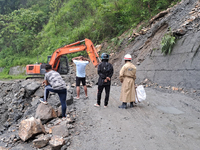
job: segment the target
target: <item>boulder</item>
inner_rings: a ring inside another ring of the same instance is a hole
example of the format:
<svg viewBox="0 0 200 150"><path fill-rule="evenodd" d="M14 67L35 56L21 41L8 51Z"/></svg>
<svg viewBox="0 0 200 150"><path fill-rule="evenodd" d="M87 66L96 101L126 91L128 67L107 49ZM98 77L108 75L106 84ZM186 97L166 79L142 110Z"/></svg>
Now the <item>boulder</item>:
<svg viewBox="0 0 200 150"><path fill-rule="evenodd" d="M33 98L32 99L31 105L34 106L36 106L39 102L40 104L39 98L41 97L37 97L37 96Z"/></svg>
<svg viewBox="0 0 200 150"><path fill-rule="evenodd" d="M59 136L54 135L49 142L49 143L51 146L53 150L60 150L61 148L65 143L65 142L64 138L63 138Z"/></svg>
<svg viewBox="0 0 200 150"><path fill-rule="evenodd" d="M69 136L69 134L66 122L61 122L61 124L57 125L52 127L52 134L55 135L59 136L64 138Z"/></svg>
<svg viewBox="0 0 200 150"><path fill-rule="evenodd" d="M44 90L41 86L40 88L38 88L34 94L35 96L42 97L44 96Z"/></svg>
<svg viewBox="0 0 200 150"><path fill-rule="evenodd" d="M40 119L42 122L43 123L45 123L49 120L57 117L57 113L56 112L53 108L53 107L48 104L46 105L42 103L40 103L37 108L36 110L36 114L35 117Z"/></svg>
<svg viewBox="0 0 200 150"><path fill-rule="evenodd" d="M24 88L29 84L33 82L33 80L25 80L21 82L20 85L20 86Z"/></svg>
<svg viewBox="0 0 200 150"><path fill-rule="evenodd" d="M30 118L25 120L23 120L21 121L19 127L19 137L24 141L28 140L30 138L34 135L39 133L43 133L41 132L45 133L45 130L40 120L41 119L36 119L33 117Z"/></svg>
<svg viewBox="0 0 200 150"><path fill-rule="evenodd" d="M33 140L33 145L37 148L41 148L47 145L50 139L50 135L44 135L42 136L37 139Z"/></svg>
<svg viewBox="0 0 200 150"><path fill-rule="evenodd" d="M40 87L40 83L36 82L31 82L33 83L28 84L25 88L27 95L26 94L27 97L31 95Z"/></svg>

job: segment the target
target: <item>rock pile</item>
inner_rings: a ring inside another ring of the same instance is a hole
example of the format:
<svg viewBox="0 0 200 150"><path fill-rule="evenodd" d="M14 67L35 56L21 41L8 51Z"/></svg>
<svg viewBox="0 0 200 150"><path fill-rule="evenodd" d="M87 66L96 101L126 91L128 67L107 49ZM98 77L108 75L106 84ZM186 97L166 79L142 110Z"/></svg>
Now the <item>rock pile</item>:
<svg viewBox="0 0 200 150"><path fill-rule="evenodd" d="M48 104L46 106L38 101L40 97L43 97L43 92L44 88L42 85L42 80L37 80L35 79L0 82L0 87L1 91L0 96L0 115L1 113L0 122L0 145L1 145L0 149L36 149L44 147L44 149L67 149L67 144L69 147L70 141L70 136L74 131L74 123L76 119L75 108L69 104L73 104L73 94L75 90L71 85L72 80L67 77L63 79L68 79L67 84L67 98L66 100L68 105L67 110L67 115L66 119L62 119L60 101L58 95L54 93L50 93L48 100Z"/></svg>

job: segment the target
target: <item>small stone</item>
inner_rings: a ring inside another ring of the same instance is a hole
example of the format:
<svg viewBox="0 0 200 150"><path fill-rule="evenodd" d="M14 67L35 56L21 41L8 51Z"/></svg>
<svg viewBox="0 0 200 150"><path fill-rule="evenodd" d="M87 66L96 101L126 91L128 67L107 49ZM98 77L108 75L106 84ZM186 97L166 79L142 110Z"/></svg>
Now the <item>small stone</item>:
<svg viewBox="0 0 200 150"><path fill-rule="evenodd" d="M67 142L67 146L68 146L72 143L69 142Z"/></svg>
<svg viewBox="0 0 200 150"><path fill-rule="evenodd" d="M188 13L191 14L195 13L195 11L191 11L191 12Z"/></svg>
<svg viewBox="0 0 200 150"><path fill-rule="evenodd" d="M180 89L176 87L172 87L173 92L174 91L178 91Z"/></svg>
<svg viewBox="0 0 200 150"><path fill-rule="evenodd" d="M140 65L140 62L135 63L138 65Z"/></svg>

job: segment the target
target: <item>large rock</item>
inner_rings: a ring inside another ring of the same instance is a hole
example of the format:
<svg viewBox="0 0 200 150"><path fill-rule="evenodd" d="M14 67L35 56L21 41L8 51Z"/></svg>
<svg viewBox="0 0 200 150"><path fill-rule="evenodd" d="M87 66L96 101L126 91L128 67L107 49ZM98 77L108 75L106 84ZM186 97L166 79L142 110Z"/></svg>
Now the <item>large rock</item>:
<svg viewBox="0 0 200 150"><path fill-rule="evenodd" d="M65 137L69 136L69 134L66 122L62 122L62 123L56 126L52 127L52 134L55 135L65 138Z"/></svg>
<svg viewBox="0 0 200 150"><path fill-rule="evenodd" d="M65 141L62 137L58 136L53 136L49 142L49 143L51 146L53 150L60 150L61 148L65 143Z"/></svg>
<svg viewBox="0 0 200 150"><path fill-rule="evenodd" d="M33 140L33 145L37 148L41 148L47 145L50 139L50 135L44 135L42 136L37 139Z"/></svg>
<svg viewBox="0 0 200 150"><path fill-rule="evenodd" d="M22 121L21 120L19 127L19 137L24 141L25 141L30 138L34 135L39 133L43 133L41 132L45 133L45 130L40 120L41 119L36 119L33 117L30 118Z"/></svg>
<svg viewBox="0 0 200 150"><path fill-rule="evenodd" d="M40 119L42 122L43 123L45 123L49 120L54 118L57 117L57 113L56 112L53 108L53 107L48 104L46 105L42 103L40 104L39 104L36 110L36 114L35 117Z"/></svg>
<svg viewBox="0 0 200 150"><path fill-rule="evenodd" d="M44 95L44 90L41 86L40 88L38 88L34 94L35 96L39 97L43 97Z"/></svg>
<svg viewBox="0 0 200 150"><path fill-rule="evenodd" d="M29 84L33 82L33 80L28 80L30 79L26 80L25 80L20 83L20 86L24 88Z"/></svg>
<svg viewBox="0 0 200 150"><path fill-rule="evenodd" d="M25 80L21 82L20 85L23 89L24 87L26 92L26 97L28 97L35 93L35 92L41 85L42 84L38 82L33 80Z"/></svg>
<svg viewBox="0 0 200 150"><path fill-rule="evenodd" d="M27 95L28 96L32 95L40 86L40 83L36 82L32 82L25 87Z"/></svg>

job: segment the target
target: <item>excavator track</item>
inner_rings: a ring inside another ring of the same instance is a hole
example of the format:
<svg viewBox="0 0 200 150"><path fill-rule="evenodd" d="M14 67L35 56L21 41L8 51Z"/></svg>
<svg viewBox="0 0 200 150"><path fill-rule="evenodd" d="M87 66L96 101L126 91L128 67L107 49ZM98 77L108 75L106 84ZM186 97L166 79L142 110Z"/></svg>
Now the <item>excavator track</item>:
<svg viewBox="0 0 200 150"><path fill-rule="evenodd" d="M34 76L30 77L26 77L26 80L31 79L44 79L44 76Z"/></svg>

